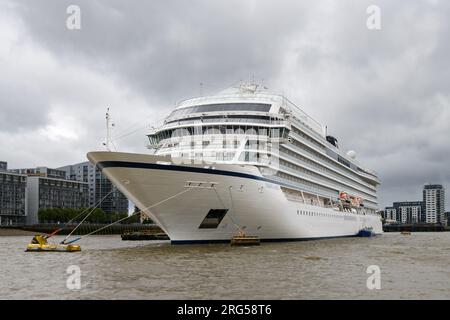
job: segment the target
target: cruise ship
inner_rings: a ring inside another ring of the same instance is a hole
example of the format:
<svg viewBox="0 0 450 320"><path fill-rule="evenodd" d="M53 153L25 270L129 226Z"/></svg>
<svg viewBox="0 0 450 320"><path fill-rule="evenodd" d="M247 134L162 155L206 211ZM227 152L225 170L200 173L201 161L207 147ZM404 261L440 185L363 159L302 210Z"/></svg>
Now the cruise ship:
<svg viewBox="0 0 450 320"><path fill-rule="evenodd" d="M174 243L230 241L236 235L256 236L263 241L283 241L355 236L362 230L370 229L376 234L382 233L381 217L377 212L377 187L380 183L376 173L357 162L355 151L342 152L336 138L327 134L327 129L283 95L272 93L265 87L254 83L241 83L214 95L198 97L181 101L160 125L148 132L148 151L142 154L102 151L88 153L87 157L143 212L162 228Z"/></svg>

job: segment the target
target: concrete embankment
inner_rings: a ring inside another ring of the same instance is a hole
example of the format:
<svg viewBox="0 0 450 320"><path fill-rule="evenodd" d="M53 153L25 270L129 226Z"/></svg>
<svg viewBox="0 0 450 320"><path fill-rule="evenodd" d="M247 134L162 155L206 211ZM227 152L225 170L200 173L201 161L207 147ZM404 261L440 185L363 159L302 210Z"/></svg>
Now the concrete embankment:
<svg viewBox="0 0 450 320"><path fill-rule="evenodd" d="M15 236L26 235L33 235L37 233L42 234L48 234L60 228L63 229L57 233L63 235L69 234L78 224L63 225L53 224L40 224L36 225L16 227L0 227L0 236L7 235ZM122 234L128 232L142 232L158 234L164 232L156 225L123 224L118 224L106 228L96 233L98 235L103 235ZM76 235L83 235L94 231L106 226L106 224L95 224L89 223L89 224L81 224L73 234Z"/></svg>
<svg viewBox="0 0 450 320"><path fill-rule="evenodd" d="M23 229L14 228L6 227L8 228L2 227L0 227L0 236L31 236L35 234L35 232L22 230Z"/></svg>
<svg viewBox="0 0 450 320"><path fill-rule="evenodd" d="M437 232L450 231L450 228L441 225L435 224L393 224L389 225L384 225L383 227L383 231L386 232Z"/></svg>

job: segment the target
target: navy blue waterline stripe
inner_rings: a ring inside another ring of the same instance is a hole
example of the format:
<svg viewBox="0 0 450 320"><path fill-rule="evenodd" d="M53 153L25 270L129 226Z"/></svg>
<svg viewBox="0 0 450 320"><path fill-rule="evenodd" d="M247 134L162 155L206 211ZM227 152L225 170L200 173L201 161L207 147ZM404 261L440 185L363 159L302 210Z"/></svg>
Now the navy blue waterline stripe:
<svg viewBox="0 0 450 320"><path fill-rule="evenodd" d="M152 163L145 163L122 161L102 161L97 164L97 167L100 169L116 167L125 168L151 169L162 170L178 171L199 173L220 175L237 177L258 180L275 184L290 187L294 187L281 182L271 180L267 178L262 177L244 173L222 170L207 168L193 167L174 165L164 165Z"/></svg>
<svg viewBox="0 0 450 320"><path fill-rule="evenodd" d="M268 238L264 239L264 238L260 239L260 242L290 242L301 241L324 240L329 239L346 238L350 238L357 237L357 235L343 235L341 236L332 236L316 237L294 238ZM192 244L196 244L219 243L229 243L231 239L219 239L217 240L171 240L171 244L177 245Z"/></svg>

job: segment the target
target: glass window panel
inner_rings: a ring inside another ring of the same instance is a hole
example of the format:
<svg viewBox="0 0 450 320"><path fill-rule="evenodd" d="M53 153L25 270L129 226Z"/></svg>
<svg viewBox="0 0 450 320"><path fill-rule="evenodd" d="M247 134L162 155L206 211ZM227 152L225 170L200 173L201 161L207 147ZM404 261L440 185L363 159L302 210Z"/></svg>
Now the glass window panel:
<svg viewBox="0 0 450 320"><path fill-rule="evenodd" d="M192 113L208 112L219 111L247 111L268 112L271 106L270 104L254 103L223 103L221 104L211 104L196 106L189 107L176 110L172 112L168 119L172 118L185 115Z"/></svg>

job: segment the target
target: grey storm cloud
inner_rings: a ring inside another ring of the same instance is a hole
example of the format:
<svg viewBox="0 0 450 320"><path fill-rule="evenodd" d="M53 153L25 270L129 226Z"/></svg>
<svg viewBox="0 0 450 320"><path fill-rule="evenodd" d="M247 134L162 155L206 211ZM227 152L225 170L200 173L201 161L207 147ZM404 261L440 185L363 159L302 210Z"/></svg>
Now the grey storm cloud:
<svg viewBox="0 0 450 320"><path fill-rule="evenodd" d="M44 45L69 63L73 62L82 63L103 72L116 74L124 84L133 86L147 95L157 95L173 99L199 92L199 83L212 84L213 89L220 89L224 84L229 85L249 76L275 78L279 73L287 44L304 19L306 4L282 1L275 6L269 1L180 1L79 1L82 17L82 29L76 32L69 32L63 27L67 15L65 9L74 1L53 1L25 2L16 7L28 30L38 42Z"/></svg>
<svg viewBox="0 0 450 320"><path fill-rule="evenodd" d="M284 93L338 137L343 148L356 150L360 161L378 172L382 183L380 190L381 205L387 205L393 201L420 199L422 185L429 182L440 183L450 189L450 145L450 41L450 2L434 0L398 1L257 1L253 0L211 1L62 1L3 1L0 5L0 160L8 160L11 166L45 165L56 166L84 160L84 153L100 146L104 132L102 119L106 105L114 105L115 118L123 133L165 116L176 101L200 94L200 82L204 93L213 93L244 79L262 80L272 89ZM118 141L120 149L145 153L145 127L135 134ZM71 3L81 7L81 30L68 30L65 25L67 17L66 9ZM367 7L373 3L381 8L381 30L370 30L366 27ZM21 150L11 150L10 143L22 143ZM31 149L32 159L26 159L26 148ZM29 132L34 137L30 142L24 132Z"/></svg>
<svg viewBox="0 0 450 320"><path fill-rule="evenodd" d="M48 106L48 101L45 96L41 94L37 87L17 82L4 81L8 79L0 78L0 101L1 111L5 116L0 117L0 131L5 131L14 132L39 126L46 123L47 119L47 116L45 112ZM16 94L20 92L24 94Z"/></svg>

